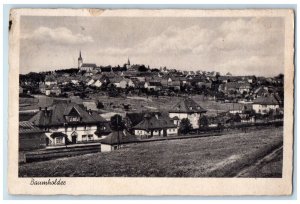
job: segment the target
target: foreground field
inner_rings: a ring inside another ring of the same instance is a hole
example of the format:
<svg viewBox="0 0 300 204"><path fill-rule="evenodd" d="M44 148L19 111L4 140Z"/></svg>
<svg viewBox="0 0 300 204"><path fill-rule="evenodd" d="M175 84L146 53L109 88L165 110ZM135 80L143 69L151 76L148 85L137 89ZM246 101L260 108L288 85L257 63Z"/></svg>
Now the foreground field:
<svg viewBox="0 0 300 204"><path fill-rule="evenodd" d="M19 166L19 175L22 177L68 177L73 176L77 177L118 176L143 177L145 176L170 177L232 177L236 176L247 177L281 177L282 159L280 150L283 140L283 133L282 128L274 128L244 133L223 135L223 136L166 141L142 143L127 145L123 149L113 152L93 154L42 162L23 164ZM277 149L278 154L269 159L265 159ZM259 166L259 161L268 161ZM267 169L272 169L270 173L266 174ZM272 165L272 168L267 165Z"/></svg>

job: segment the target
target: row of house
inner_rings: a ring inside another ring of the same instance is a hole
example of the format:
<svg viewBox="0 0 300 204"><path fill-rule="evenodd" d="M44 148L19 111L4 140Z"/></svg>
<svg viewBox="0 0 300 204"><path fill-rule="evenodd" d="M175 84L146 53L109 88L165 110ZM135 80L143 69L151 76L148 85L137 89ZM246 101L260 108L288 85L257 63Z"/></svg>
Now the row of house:
<svg viewBox="0 0 300 204"><path fill-rule="evenodd" d="M43 137L45 140L45 146L54 146L76 144L80 143L100 141L105 138L112 132L110 128L109 121L105 120L98 112L90 109L86 109L83 105L68 101L55 101L53 105L50 107L41 108L34 116L27 121L20 123L20 136L23 148L23 140L26 140L25 131L26 127L34 133L43 133ZM204 109L191 99L186 99L177 104L167 113L156 112L150 113L127 113L124 120L129 133L126 135L133 135L137 138L141 139L153 137L164 137L177 135L181 118L189 118L194 128L198 128L198 123L199 117L207 111Z"/></svg>
<svg viewBox="0 0 300 204"><path fill-rule="evenodd" d="M167 112L144 112L126 113L124 120L126 128L124 131L112 131L110 127L110 121L104 119L96 110L88 109L84 105L68 101L56 101L49 107L42 108L32 117L27 121L23 121L19 123L20 147L21 150L28 150L56 146L77 144L95 142L99 142L104 145L102 151L109 151L117 147L119 143L131 142L154 137L165 137L178 135L180 121L185 118L188 118L193 128L195 129L199 128L198 120L208 111L190 98L186 98L177 103ZM251 109L256 113L266 114L272 110L274 111L279 109L279 103L273 95L267 95L262 97L258 97L247 109L231 111L230 114L234 115L238 114L242 123L255 121L254 116L248 113ZM218 125L218 119L223 119L227 122L233 118L217 117L215 120L210 122L210 126Z"/></svg>

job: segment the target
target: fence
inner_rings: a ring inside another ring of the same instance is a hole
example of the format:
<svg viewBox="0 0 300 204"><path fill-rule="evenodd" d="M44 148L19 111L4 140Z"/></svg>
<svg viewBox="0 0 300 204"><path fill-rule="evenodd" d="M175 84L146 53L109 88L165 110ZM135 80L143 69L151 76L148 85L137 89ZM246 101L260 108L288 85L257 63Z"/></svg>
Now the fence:
<svg viewBox="0 0 300 204"><path fill-rule="evenodd" d="M42 161L59 158L64 157L68 157L78 155L93 153L101 152L101 144L99 143L92 143L94 144L78 145L72 145L68 146L53 148L45 149L33 152L25 153L25 162L29 162Z"/></svg>

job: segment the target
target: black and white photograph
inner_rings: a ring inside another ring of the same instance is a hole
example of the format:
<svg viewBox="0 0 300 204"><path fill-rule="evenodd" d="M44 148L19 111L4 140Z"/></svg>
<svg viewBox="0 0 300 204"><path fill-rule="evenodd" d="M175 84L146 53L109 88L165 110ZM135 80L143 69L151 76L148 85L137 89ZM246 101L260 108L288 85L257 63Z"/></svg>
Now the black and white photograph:
<svg viewBox="0 0 300 204"><path fill-rule="evenodd" d="M293 100L292 86L286 86L286 77L291 81L294 67L287 67L287 47L287 21L284 16L254 15L212 15L208 16L160 15L102 15L100 11L92 10L89 16L81 15L20 15L18 37L19 41L18 54L18 76L15 80L15 91L18 90L18 119L13 126L19 130L16 137L18 155L17 168L19 178L43 178L106 177L153 178L283 178L285 144L290 144L289 130L285 131L286 109L292 110L294 105L287 107L286 100ZM294 118L288 118L292 125Z"/></svg>

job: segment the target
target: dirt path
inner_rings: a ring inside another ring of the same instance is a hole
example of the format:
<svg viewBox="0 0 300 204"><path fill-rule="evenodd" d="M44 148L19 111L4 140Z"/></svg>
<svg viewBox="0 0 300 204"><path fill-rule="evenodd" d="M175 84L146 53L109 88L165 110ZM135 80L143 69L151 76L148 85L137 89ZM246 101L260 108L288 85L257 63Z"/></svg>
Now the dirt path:
<svg viewBox="0 0 300 204"><path fill-rule="evenodd" d="M263 171L264 169L273 170L271 171L267 172L275 177L278 177L279 175L276 169L273 168L274 164L281 163L282 163L282 157L283 147L281 146L272 151L272 152L261 159L260 159L255 163L251 166L243 169L239 172L237 174L235 177L263 177ZM274 165L277 166L279 165Z"/></svg>

